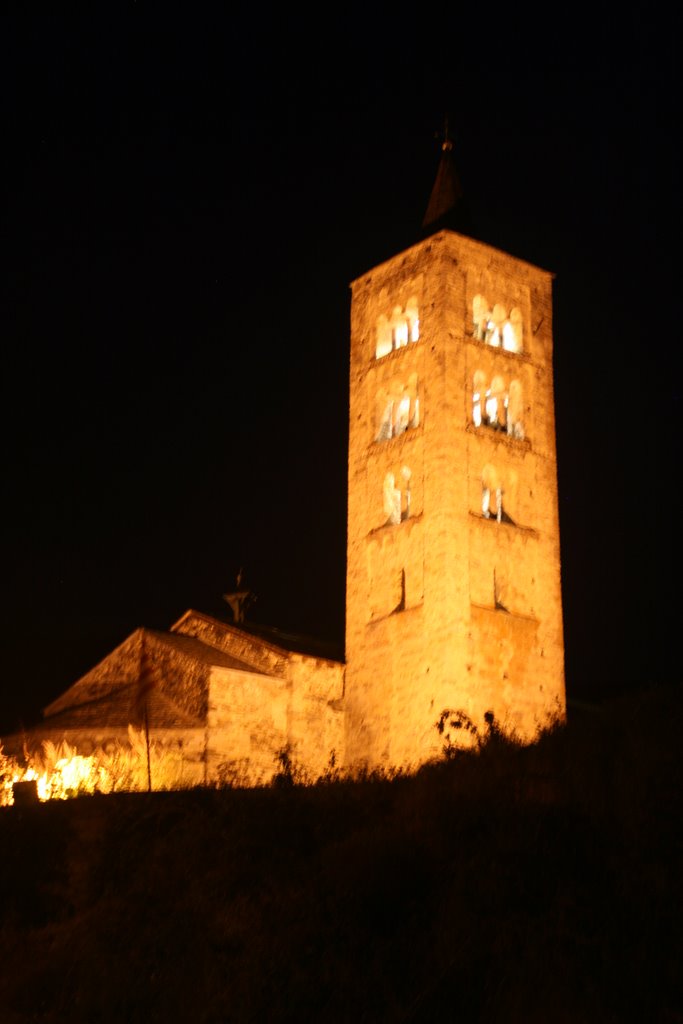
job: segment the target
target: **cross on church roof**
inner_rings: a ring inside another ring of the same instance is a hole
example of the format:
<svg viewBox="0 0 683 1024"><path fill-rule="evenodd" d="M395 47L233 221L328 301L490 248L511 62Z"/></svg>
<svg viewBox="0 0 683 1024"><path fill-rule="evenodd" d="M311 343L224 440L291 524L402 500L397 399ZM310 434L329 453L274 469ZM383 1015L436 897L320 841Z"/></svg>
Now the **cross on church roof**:
<svg viewBox="0 0 683 1024"><path fill-rule="evenodd" d="M236 582L236 589L233 593L224 594L223 598L229 605L233 614L234 623L239 624L244 622L247 608L255 602L257 598L255 594L249 590L242 588L243 574L243 570L241 567L237 573Z"/></svg>

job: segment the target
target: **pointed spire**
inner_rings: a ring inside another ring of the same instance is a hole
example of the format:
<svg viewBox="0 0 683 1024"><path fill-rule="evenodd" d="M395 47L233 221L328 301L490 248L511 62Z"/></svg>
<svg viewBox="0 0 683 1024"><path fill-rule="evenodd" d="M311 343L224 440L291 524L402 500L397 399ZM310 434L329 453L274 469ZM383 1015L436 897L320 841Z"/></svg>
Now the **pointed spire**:
<svg viewBox="0 0 683 1024"><path fill-rule="evenodd" d="M449 133L448 119L446 115L444 123L443 140L441 144L441 155L434 184L422 225L423 229L428 228L433 231L441 227L448 227L468 233L468 220L463 203L463 191L453 156L453 142Z"/></svg>

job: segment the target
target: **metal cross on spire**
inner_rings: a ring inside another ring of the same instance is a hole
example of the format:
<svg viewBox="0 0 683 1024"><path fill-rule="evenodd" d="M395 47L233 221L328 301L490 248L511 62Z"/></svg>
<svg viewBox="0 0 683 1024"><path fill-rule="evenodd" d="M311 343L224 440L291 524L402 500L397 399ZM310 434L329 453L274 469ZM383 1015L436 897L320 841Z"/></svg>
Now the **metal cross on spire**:
<svg viewBox="0 0 683 1024"><path fill-rule="evenodd" d="M448 215L452 215L453 211L460 206L463 192L455 166L452 154L453 144L449 129L449 115L445 115L441 146L441 156L428 205L423 221L423 227L434 225ZM441 137L441 133L436 133L436 138Z"/></svg>
<svg viewBox="0 0 683 1024"><path fill-rule="evenodd" d="M442 140L441 148L443 152L450 152L454 146L449 135L448 114L445 114L444 119L443 142Z"/></svg>

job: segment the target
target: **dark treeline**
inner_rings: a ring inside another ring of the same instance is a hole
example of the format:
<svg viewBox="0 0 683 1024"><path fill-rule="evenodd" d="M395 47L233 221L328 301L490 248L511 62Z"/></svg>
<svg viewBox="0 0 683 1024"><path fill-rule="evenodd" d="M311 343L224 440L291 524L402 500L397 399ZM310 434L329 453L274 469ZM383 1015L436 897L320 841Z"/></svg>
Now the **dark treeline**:
<svg viewBox="0 0 683 1024"><path fill-rule="evenodd" d="M409 777L330 780L308 788L285 784L262 790L216 790L86 797L63 803L0 810L0 1018L3 1024L81 1022L411 1022L672 1022L683 1021L681 897L681 689L655 688L596 708L575 708L567 726L551 730L533 747L521 748L493 732L480 751L457 755ZM288 763L282 781L291 781Z"/></svg>

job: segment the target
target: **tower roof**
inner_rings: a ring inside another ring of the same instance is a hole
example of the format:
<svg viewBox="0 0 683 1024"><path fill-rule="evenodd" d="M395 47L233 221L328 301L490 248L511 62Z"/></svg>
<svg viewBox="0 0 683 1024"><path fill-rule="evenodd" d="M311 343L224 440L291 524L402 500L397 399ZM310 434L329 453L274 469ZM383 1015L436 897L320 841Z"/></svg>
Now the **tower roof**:
<svg viewBox="0 0 683 1024"><path fill-rule="evenodd" d="M462 188L453 157L452 152L452 143L447 136L442 143L441 158L437 170L436 177L422 224L427 227L438 221L447 213L454 208L463 195Z"/></svg>
<svg viewBox="0 0 683 1024"><path fill-rule="evenodd" d="M442 228L448 228L469 235L474 235L469 212L453 154L453 144L448 132L448 124L446 120L440 159L437 169L436 176L422 224L423 232L430 234Z"/></svg>

